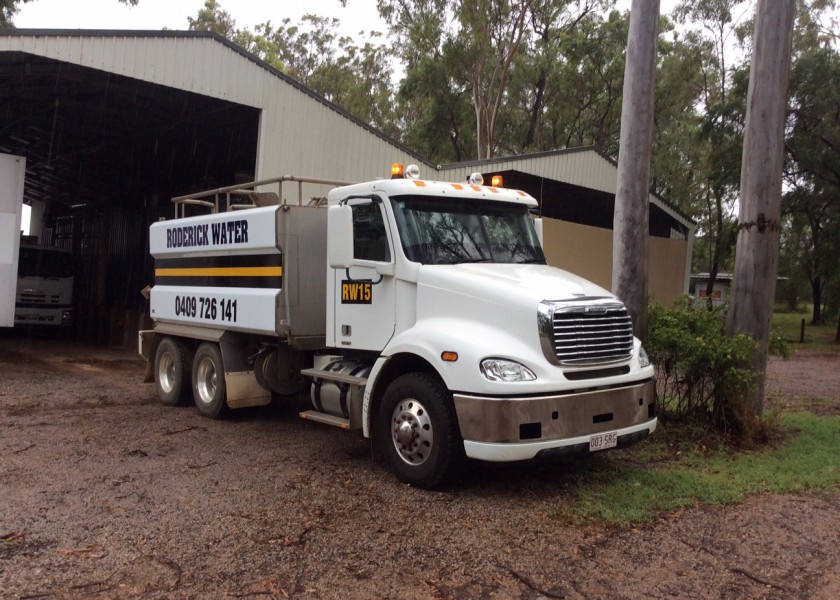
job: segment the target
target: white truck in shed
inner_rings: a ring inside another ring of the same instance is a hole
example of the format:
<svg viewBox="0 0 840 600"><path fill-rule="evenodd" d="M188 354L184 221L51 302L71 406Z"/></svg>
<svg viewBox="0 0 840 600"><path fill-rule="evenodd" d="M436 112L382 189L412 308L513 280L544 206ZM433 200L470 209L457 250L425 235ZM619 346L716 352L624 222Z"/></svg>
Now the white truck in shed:
<svg viewBox="0 0 840 600"><path fill-rule="evenodd" d="M335 182L286 177L212 191L176 199L175 218L150 226L150 251L155 260L155 282L150 292L150 313L155 329L140 332L140 353L147 360L146 381L154 381L160 401L170 406L192 399L201 414L217 419L230 409L267 404L274 395L296 394L308 388L311 405L300 417L346 429L359 429L402 481L428 489L452 478L467 458L489 461L520 461L536 457L628 446L648 436L656 427L653 370L639 341L633 337L629 312L611 293L581 278L546 264L540 239L541 223L530 216L537 203L528 193L483 184L478 173L467 184L419 180L416 167L394 166L391 179L333 187L325 198L303 202L302 186ZM283 201L283 181L300 186L298 202ZM252 192L278 182L279 193ZM242 192L254 199L245 206L234 204ZM184 216L201 208L210 214Z"/></svg>

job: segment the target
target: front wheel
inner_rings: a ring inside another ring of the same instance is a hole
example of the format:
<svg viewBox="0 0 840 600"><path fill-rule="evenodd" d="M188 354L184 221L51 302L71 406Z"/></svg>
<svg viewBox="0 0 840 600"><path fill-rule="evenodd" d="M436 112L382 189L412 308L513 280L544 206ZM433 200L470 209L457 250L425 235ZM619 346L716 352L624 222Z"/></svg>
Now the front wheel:
<svg viewBox="0 0 840 600"><path fill-rule="evenodd" d="M195 404L200 414L213 419L221 418L227 410L225 376L221 352L216 344L204 342L198 348L195 354L192 371L192 385Z"/></svg>
<svg viewBox="0 0 840 600"><path fill-rule="evenodd" d="M401 481L426 489L434 488L455 476L464 463L464 449L450 393L436 377L427 373L409 373L394 380L386 391L378 415L378 439L394 473Z"/></svg>

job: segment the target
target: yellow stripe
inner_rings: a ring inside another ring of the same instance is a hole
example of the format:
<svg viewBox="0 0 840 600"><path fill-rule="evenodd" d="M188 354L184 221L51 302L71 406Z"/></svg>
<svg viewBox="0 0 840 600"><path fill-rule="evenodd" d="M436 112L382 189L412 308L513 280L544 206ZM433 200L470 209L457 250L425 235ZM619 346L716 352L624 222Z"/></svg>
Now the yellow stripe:
<svg viewBox="0 0 840 600"><path fill-rule="evenodd" d="M161 268L155 270L155 275L161 277L194 276L218 276L241 277L245 276L260 277L278 277L282 276L282 266L270 266L268 267L217 267L195 268Z"/></svg>

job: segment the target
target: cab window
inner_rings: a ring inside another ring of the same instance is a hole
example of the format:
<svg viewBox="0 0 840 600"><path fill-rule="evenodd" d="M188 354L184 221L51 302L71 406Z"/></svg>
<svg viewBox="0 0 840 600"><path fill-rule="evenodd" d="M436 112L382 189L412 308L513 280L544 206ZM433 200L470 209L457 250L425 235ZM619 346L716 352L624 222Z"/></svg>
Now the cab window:
<svg viewBox="0 0 840 600"><path fill-rule="evenodd" d="M380 205L374 201L352 205L353 217L354 259L382 262L390 262L391 258L385 224Z"/></svg>

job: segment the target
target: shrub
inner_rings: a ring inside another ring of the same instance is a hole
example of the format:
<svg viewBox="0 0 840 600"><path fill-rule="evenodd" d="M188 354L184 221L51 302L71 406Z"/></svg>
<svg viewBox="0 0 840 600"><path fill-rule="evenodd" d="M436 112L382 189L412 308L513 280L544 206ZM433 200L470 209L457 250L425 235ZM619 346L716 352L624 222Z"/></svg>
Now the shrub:
<svg viewBox="0 0 840 600"><path fill-rule="evenodd" d="M758 420L750 403L750 393L755 384L755 375L750 367L755 348L754 340L747 335L727 336L721 311L695 307L690 298L683 298L671 309L652 304L649 309L649 335L644 345L657 372L657 407L662 417L708 422L725 431L737 433L743 437L752 437L757 431Z"/></svg>

